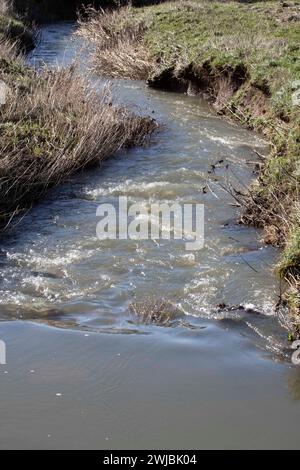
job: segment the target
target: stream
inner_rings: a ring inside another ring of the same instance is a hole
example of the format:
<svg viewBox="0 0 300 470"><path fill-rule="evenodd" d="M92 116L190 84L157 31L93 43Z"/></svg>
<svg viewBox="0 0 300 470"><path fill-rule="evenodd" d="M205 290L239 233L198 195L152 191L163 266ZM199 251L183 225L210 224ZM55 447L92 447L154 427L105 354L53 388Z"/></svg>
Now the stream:
<svg viewBox="0 0 300 470"><path fill-rule="evenodd" d="M231 186L240 191L245 191L255 176L257 153L266 155L269 147L260 136L218 116L210 106L199 98L149 89L143 82L115 80L111 87L115 103L128 106L135 112L153 117L163 126L146 147L120 152L98 168L82 172L49 193L48 197L32 209L1 243L0 272L0 337L7 345L7 365L0 365L0 448L97 448L101 449L174 448L299 448L298 415L300 420L300 369L292 364L286 329L274 307L280 293L279 282L273 272L279 254L273 247L262 245L262 231L237 224L240 209L225 188ZM186 251L184 240L99 240L96 235L96 209L102 202L117 205L119 196L127 196L129 203L199 203L205 206L205 247L197 251ZM32 65L66 66L78 55L84 67L88 59L81 49L81 40L74 35L75 23L63 22L44 25L40 43L29 59ZM162 299L171 302L180 311L179 320L167 327L140 322L129 311L130 303ZM220 303L237 308L219 308ZM99 88L105 82L99 79Z"/></svg>

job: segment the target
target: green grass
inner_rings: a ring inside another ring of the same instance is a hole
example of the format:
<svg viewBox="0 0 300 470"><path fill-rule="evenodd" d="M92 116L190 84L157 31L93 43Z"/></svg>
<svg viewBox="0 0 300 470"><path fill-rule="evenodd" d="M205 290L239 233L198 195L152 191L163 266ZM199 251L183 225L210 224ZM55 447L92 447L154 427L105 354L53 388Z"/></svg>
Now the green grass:
<svg viewBox="0 0 300 470"><path fill-rule="evenodd" d="M300 274L300 227L295 225L290 235L289 240L286 249L282 258L280 272L283 277L290 273L296 276Z"/></svg>
<svg viewBox="0 0 300 470"><path fill-rule="evenodd" d="M290 289L288 295L288 301L290 306L291 312L296 314L296 317L298 317L300 309L300 239L300 235L299 220L297 224L296 222L293 227L288 240L287 245L282 257L280 265L280 273L283 278L287 279L290 285ZM300 334L300 324L298 320L296 320L297 329L298 337Z"/></svg>

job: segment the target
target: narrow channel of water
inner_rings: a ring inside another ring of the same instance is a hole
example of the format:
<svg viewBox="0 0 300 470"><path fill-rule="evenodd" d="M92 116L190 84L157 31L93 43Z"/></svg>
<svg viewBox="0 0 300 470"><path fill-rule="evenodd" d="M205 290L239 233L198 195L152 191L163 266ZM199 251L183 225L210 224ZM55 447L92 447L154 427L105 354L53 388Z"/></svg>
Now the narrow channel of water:
<svg viewBox="0 0 300 470"><path fill-rule="evenodd" d="M139 148L117 155L102 166L75 176L71 181L52 191L48 198L35 207L1 244L0 303L2 334L11 350L12 365L0 370L2 386L0 406L3 413L0 446L119 447L232 447L295 446L297 442L300 391L298 370L290 367L290 352L286 350L286 330L282 328L273 307L279 293L278 281L272 271L277 255L275 250L262 244L260 231L235 224L240 211L218 181L244 191L252 179L256 150L263 154L267 152L266 144L260 137L218 117L208 105L196 98L148 89L143 82L120 81L114 82L113 91L116 101L144 114L153 116L165 126L147 148ZM103 202L116 204L120 195L128 197L129 202L201 203L205 205L205 248L199 251L187 253L184 241L99 241L96 236L96 207ZM31 62L65 65L71 62L80 49L80 41L73 37L74 26L71 22L45 25L40 45L31 56ZM180 322L171 328L140 324L127 312L130 302L147 298L164 298L176 304L182 313ZM245 310L219 311L217 304L244 305ZM24 428L23 419L29 420L28 432ZM218 161L214 173L208 173ZM287 361L278 364L270 359Z"/></svg>
<svg viewBox="0 0 300 470"><path fill-rule="evenodd" d="M238 209L232 206L234 200L219 186L218 181L228 185L227 179L238 189L245 190L252 177L253 165L248 163L258 159L254 151L267 152L266 144L256 135L221 119L203 102L196 98L150 90L141 82L116 81L113 92L116 102L125 103L138 112L152 115L167 128L153 138L148 148L139 148L117 156L102 167L77 176L69 183L56 190L27 216L13 238L4 243L2 254L2 315L7 316L45 318L58 324L71 323L91 329L129 332L138 328L128 322L127 310L132 299L165 298L177 303L188 317L201 318L222 318L229 315L215 310L218 304L250 306L253 310L261 312L269 327L269 316L274 316L273 305L278 294L278 283L271 270L277 255L272 248L264 247L260 241L261 235L258 231L237 225ZM205 249L193 252L186 251L185 242L180 240L146 241L99 241L96 236L96 207L103 202L113 203L117 208L119 196L127 196L129 205L134 202L201 203L205 205ZM73 23L62 25L51 25L43 30L43 39L30 60L38 66L41 61L49 65L65 65L71 62L80 49L80 41L72 36ZM242 315L250 325L264 322L252 312ZM213 174L210 165L222 160ZM236 318L242 316L235 311L228 316Z"/></svg>

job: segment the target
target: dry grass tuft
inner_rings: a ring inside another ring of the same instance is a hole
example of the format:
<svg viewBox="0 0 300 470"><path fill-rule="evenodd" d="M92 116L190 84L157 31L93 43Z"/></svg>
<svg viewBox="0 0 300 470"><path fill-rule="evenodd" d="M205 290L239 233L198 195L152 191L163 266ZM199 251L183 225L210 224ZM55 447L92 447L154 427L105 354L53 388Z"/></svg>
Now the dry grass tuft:
<svg viewBox="0 0 300 470"><path fill-rule="evenodd" d="M175 306L171 302L164 300L147 299L142 302L136 302L132 303L129 307L129 312L137 318L141 322L147 324L156 324L157 326L161 326L168 327L173 325L175 321L182 317L182 312Z"/></svg>
<svg viewBox="0 0 300 470"><path fill-rule="evenodd" d="M0 36L0 59L2 62L0 69L0 74L3 75L6 71L4 64L8 64L8 63L13 61L23 65L25 63L24 62L21 55L18 50L16 43L13 42Z"/></svg>
<svg viewBox="0 0 300 470"><path fill-rule="evenodd" d="M10 15L13 9L12 6L12 1L4 0L0 0L0 14L1 16L5 16Z"/></svg>
<svg viewBox="0 0 300 470"><path fill-rule="evenodd" d="M149 53L142 43L145 32L148 28L149 22L149 17L145 15L136 19L133 14L130 5L116 10L110 11L96 10L90 7L84 11L84 16L79 19L80 28L78 34L91 42L96 46L93 55L93 68L95 72L102 75L116 78L119 77L131 79L147 79L153 69L153 63Z"/></svg>

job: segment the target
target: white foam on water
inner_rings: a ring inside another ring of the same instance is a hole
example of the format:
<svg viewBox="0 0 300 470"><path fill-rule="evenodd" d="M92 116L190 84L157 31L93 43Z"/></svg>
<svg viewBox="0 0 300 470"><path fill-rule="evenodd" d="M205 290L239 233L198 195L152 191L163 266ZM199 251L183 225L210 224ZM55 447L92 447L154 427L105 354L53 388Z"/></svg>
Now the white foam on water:
<svg viewBox="0 0 300 470"><path fill-rule="evenodd" d="M90 257L94 255L94 250L85 250L77 248L70 250L62 256L58 253L54 253L54 256L52 257L45 255L37 254L32 248L28 252L20 253L13 253L7 252L6 257L7 255L8 260L16 262L20 266L24 265L28 267L45 268L53 266L58 267L63 267L84 259L88 259Z"/></svg>

